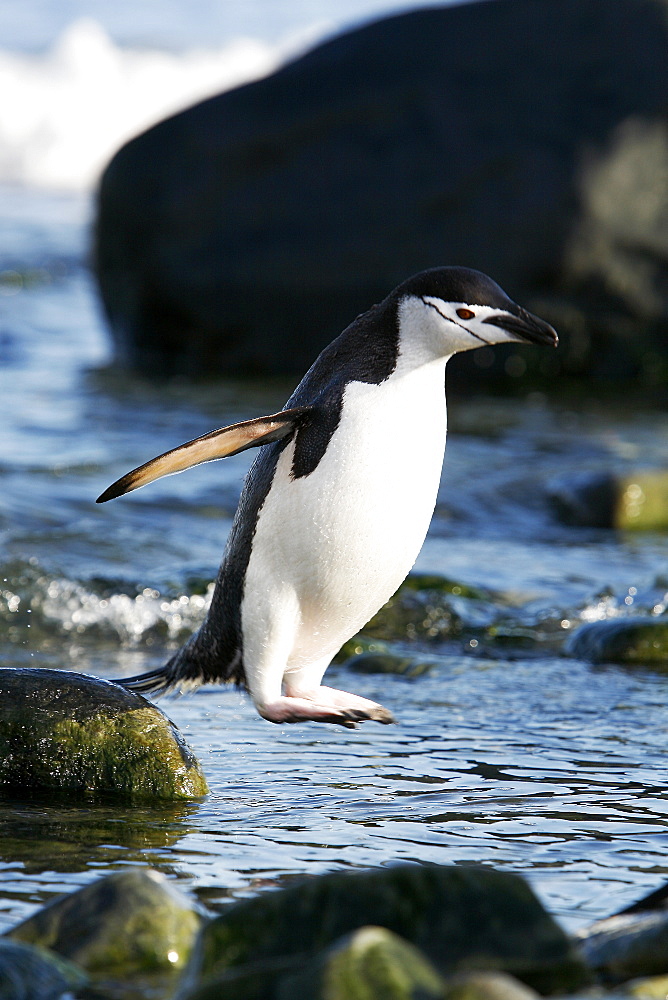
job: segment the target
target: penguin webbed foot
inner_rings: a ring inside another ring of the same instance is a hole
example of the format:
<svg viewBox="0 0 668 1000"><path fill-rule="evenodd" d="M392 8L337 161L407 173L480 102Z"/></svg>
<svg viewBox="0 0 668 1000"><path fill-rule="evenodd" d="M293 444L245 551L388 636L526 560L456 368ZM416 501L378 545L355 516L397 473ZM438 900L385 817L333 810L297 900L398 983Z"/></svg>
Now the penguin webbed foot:
<svg viewBox="0 0 668 1000"><path fill-rule="evenodd" d="M309 721L338 724L346 728L357 729L360 722L375 721L385 725L396 722L391 712L375 702L333 688L321 687L312 693L296 695L286 694L272 702L258 707L260 714L268 721L280 724Z"/></svg>

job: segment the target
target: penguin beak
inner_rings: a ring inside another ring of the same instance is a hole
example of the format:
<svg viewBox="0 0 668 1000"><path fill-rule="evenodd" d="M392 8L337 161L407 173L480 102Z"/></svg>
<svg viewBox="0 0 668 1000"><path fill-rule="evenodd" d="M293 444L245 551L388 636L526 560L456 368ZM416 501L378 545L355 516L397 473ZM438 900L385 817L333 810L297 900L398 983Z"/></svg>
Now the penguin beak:
<svg viewBox="0 0 668 1000"><path fill-rule="evenodd" d="M518 306L517 313L504 312L487 317L484 322L497 326L511 334L514 338L532 343L554 347L558 346L558 335L551 325Z"/></svg>

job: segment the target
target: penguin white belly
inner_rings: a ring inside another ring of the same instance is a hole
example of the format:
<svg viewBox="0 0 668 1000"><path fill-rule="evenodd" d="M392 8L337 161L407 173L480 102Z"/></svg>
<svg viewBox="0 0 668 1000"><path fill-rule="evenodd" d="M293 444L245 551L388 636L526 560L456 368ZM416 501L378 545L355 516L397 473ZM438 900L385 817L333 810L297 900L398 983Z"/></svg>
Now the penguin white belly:
<svg viewBox="0 0 668 1000"><path fill-rule="evenodd" d="M279 459L271 488L259 515L246 575L242 613L245 670L251 694L264 699L278 696L284 673L305 673L317 687L330 660L347 639L361 629L396 590L413 565L424 540L433 512L440 479L447 430L443 358L406 371L399 370L379 385L351 381L345 388L340 421L316 470L302 478L290 479L294 442L284 449Z"/></svg>

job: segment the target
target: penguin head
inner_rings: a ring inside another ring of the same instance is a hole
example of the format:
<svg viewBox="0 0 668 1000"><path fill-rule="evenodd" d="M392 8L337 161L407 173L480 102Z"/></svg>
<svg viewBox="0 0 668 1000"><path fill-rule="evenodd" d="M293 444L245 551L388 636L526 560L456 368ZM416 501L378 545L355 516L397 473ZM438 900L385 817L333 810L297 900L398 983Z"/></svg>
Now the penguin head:
<svg viewBox="0 0 668 1000"><path fill-rule="evenodd" d="M449 356L455 353L506 342L529 342L543 345L558 346L557 332L546 322L528 312L511 300L493 280L479 271L460 267L440 267L421 272L400 285L393 294L397 297L400 322L420 331L421 338L426 336L436 354Z"/></svg>

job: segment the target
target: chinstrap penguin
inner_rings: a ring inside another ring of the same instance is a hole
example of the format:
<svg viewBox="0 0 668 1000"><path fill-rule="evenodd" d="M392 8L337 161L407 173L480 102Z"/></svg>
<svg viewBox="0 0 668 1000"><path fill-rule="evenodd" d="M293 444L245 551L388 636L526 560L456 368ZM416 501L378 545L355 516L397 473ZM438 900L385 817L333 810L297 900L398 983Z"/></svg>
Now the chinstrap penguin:
<svg viewBox="0 0 668 1000"><path fill-rule="evenodd" d="M162 668L118 682L143 693L187 690L205 683L234 682L247 688L259 713L270 722L289 723L309 720L353 727L361 721L393 722L391 712L373 701L320 684L327 666L345 641L358 632L395 592L412 567L425 538L437 497L446 438L445 366L453 353L515 340L557 346L557 334L550 325L519 307L487 275L462 267L438 267L413 276L356 319L317 358L281 412L215 430L162 455L122 477L97 499L104 503L161 477L260 445L261 450L247 475L205 623Z"/></svg>

